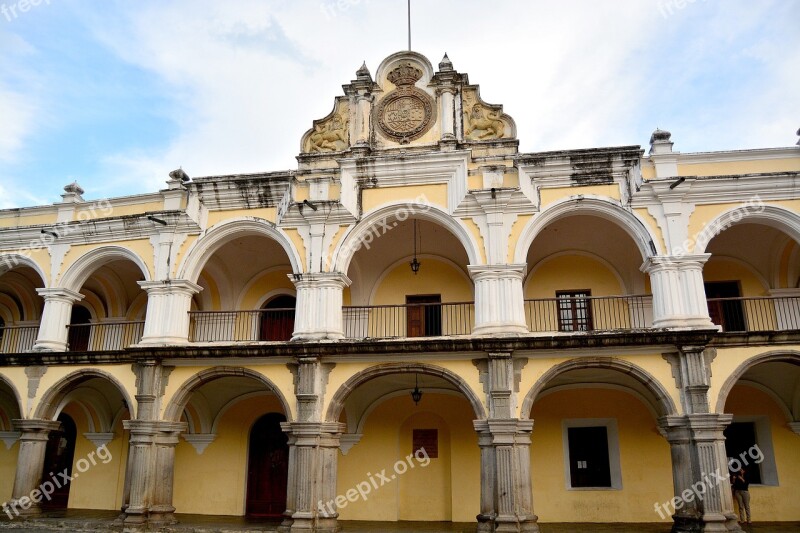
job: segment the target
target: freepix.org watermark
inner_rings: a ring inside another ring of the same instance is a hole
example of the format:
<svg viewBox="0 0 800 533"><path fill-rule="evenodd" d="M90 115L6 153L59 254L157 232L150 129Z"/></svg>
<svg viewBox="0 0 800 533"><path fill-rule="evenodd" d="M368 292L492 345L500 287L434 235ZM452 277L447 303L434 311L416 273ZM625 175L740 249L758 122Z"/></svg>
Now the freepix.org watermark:
<svg viewBox="0 0 800 533"><path fill-rule="evenodd" d="M51 0L20 0L17 2L8 4L4 3L0 6L0 11L7 21L10 22L16 19L21 15L26 13L35 7L39 6L43 3L50 6Z"/></svg>
<svg viewBox="0 0 800 533"><path fill-rule="evenodd" d="M15 501L2 503L2 510L11 520L20 515L20 510L28 510L35 504L40 503L45 500L50 502L55 491L69 484L81 474L100 463L107 464L114 459L105 444L88 454L85 458L80 458L75 464L75 468L71 476L67 468L57 473L49 472L49 478L42 482L37 489L32 490L29 495L23 496Z"/></svg>
<svg viewBox="0 0 800 533"><path fill-rule="evenodd" d="M42 229L42 232L37 239L30 242L21 248L12 256L0 256L0 267L4 266L8 269L12 269L20 266L20 257L30 258L33 251L39 250L47 248L55 243L57 239L67 236L74 232L78 229L78 225L65 222L54 225L51 229ZM113 212L113 208L108 200L100 200L91 204L77 212L76 217L78 221L83 222L88 220L110 216Z"/></svg>
<svg viewBox="0 0 800 533"><path fill-rule="evenodd" d="M321 513L334 516L336 509L343 509L350 503L354 503L359 500L367 501L370 494L389 484L408 471L415 468L417 463L423 468L429 465L431 460L427 452L423 446L403 459L397 461L393 466L393 473L389 475L386 468L375 474L368 472L365 480L357 483L355 487L351 488L327 502L319 501L318 508Z"/></svg>
<svg viewBox="0 0 800 533"><path fill-rule="evenodd" d="M702 501L711 486L729 482L730 475L729 471L723 474L718 470L710 474L706 474L702 479L667 502L654 504L654 509L662 520L669 518L677 510L681 509L685 505L696 500ZM766 458L757 444L735 457L728 459L728 468L730 472L737 472L743 467L749 465L751 460L754 464L760 464Z"/></svg>

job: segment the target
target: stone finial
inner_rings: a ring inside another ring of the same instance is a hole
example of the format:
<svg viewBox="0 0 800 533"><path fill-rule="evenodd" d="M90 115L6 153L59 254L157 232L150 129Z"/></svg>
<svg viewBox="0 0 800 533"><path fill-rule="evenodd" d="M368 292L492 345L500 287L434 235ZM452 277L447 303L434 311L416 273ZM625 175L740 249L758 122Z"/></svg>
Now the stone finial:
<svg viewBox="0 0 800 533"><path fill-rule="evenodd" d="M356 72L357 79L360 80L372 81L371 74L367 66L365 60L361 66Z"/></svg>
<svg viewBox="0 0 800 533"><path fill-rule="evenodd" d="M651 135L650 142L651 147L649 153L658 155L659 154L672 153L674 144L671 140L671 132L657 128Z"/></svg>
<svg viewBox="0 0 800 533"><path fill-rule="evenodd" d="M73 182L63 187L65 193L61 195L63 202L67 203L71 203L82 202L84 201L81 195L85 192L75 180Z"/></svg>
<svg viewBox="0 0 800 533"><path fill-rule="evenodd" d="M438 66L440 71L452 71L453 69L453 65L446 52L443 57Z"/></svg>

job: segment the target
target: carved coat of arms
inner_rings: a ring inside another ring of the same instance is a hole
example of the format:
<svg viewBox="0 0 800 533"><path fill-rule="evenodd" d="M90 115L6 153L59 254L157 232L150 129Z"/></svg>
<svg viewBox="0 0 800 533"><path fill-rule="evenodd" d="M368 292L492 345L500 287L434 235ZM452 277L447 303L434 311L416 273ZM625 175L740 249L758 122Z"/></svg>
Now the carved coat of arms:
<svg viewBox="0 0 800 533"><path fill-rule="evenodd" d="M422 71L409 62L404 62L389 73L387 78L396 85L396 89L392 91L381 100L375 111L375 122L384 135L401 143L406 143L418 138L427 132L431 127L435 118L435 103L429 95L413 85L422 77Z"/></svg>

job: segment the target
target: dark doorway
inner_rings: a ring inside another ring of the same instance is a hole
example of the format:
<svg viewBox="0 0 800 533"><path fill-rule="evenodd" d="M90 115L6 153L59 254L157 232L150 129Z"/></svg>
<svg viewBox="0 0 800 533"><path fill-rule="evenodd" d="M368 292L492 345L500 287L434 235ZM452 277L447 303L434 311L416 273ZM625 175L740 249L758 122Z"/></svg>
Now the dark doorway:
<svg viewBox="0 0 800 533"><path fill-rule="evenodd" d="M591 305L591 290L566 290L556 292L556 296L558 307L558 311L559 331L567 332L572 331L589 331L593 330L593 321Z"/></svg>
<svg viewBox="0 0 800 533"><path fill-rule="evenodd" d="M285 415L277 413L270 413L259 418L252 427L250 436L249 449L246 514L255 517L280 517L286 509L288 474L288 459L289 453L288 438L281 428L280 423L286 421Z"/></svg>
<svg viewBox="0 0 800 533"><path fill-rule="evenodd" d="M611 487L611 478L609 458L607 429L604 425L594 427L568 427L568 438L570 469L570 477L571 487Z"/></svg>
<svg viewBox="0 0 800 533"><path fill-rule="evenodd" d="M724 430L726 454L729 459L735 459L741 463L747 460L749 464L743 464L746 468L747 473L745 478L751 483L758 484L762 484L762 478L760 464L754 462L752 455L751 450L756 449L757 441L755 422L733 422Z"/></svg>
<svg viewBox="0 0 800 533"><path fill-rule="evenodd" d="M46 449L42 481L49 481L54 484L56 488L49 500L45 497L40 504L43 509L52 510L66 509L68 504L70 484L62 482L63 477L58 474L66 471L67 476L72 476L72 470L77 434L77 429L74 421L70 416L63 413L56 419L62 424L59 430L50 432ZM58 484L51 482L54 477L58 480Z"/></svg>
<svg viewBox="0 0 800 533"><path fill-rule="evenodd" d="M68 350L75 352L88 352L90 336L90 325L91 315L88 309L82 306L77 306L73 305L72 310L68 339Z"/></svg>
<svg viewBox="0 0 800 533"><path fill-rule="evenodd" d="M267 304L262 307L260 330L260 340L271 341L287 341L291 339L294 329L296 298L292 296L285 295L276 297L270 300Z"/></svg>
<svg viewBox="0 0 800 533"><path fill-rule="evenodd" d="M407 312L407 337L438 336L442 335L442 309L441 305L435 305L441 303L441 295L420 295L406 296Z"/></svg>
<svg viewBox="0 0 800 533"><path fill-rule="evenodd" d="M727 281L723 282L708 282L704 284L708 303L709 314L712 322L723 327L723 331L746 331L743 303L739 298L741 297L740 285L738 281Z"/></svg>

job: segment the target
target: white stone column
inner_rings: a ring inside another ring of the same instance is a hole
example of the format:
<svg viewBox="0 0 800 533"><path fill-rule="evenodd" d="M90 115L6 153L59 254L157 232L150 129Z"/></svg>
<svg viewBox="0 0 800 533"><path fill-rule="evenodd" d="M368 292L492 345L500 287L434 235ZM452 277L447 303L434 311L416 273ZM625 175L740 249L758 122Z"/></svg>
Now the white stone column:
<svg viewBox="0 0 800 533"><path fill-rule="evenodd" d="M640 269L650 275L653 298L653 328L695 328L716 329L709 316L703 281L702 269L711 254L698 254L681 256L658 256L649 258Z"/></svg>
<svg viewBox="0 0 800 533"><path fill-rule="evenodd" d="M12 495L12 500L7 507L14 516L26 516L35 515L41 512L40 504L42 495L38 490L42 480L46 449L50 432L60 429L61 424L57 421L30 419L13 420L14 428L21 432L19 449Z"/></svg>
<svg viewBox="0 0 800 533"><path fill-rule="evenodd" d="M83 295L67 289L57 288L40 288L36 291L44 300L44 309L36 343L33 349L35 351L44 351L63 352L67 350L68 338L68 331L67 326L70 322L73 303L83 300Z"/></svg>
<svg viewBox="0 0 800 533"><path fill-rule="evenodd" d="M343 296L343 289L352 283L343 273L309 273L298 275L290 274L289 277L296 286L297 294L294 340L340 339L344 337L342 314Z"/></svg>
<svg viewBox="0 0 800 533"><path fill-rule="evenodd" d="M529 331L525 320L523 291L522 282L526 272L527 265L493 265L467 266L475 285L475 326L473 330L473 334L504 334L526 333Z"/></svg>
<svg viewBox="0 0 800 533"><path fill-rule="evenodd" d="M354 134L353 144L357 146L364 146L369 144L371 112L371 104L374 97L370 94L359 94L355 97L356 103L356 120L354 124Z"/></svg>
<svg viewBox="0 0 800 533"><path fill-rule="evenodd" d="M164 280L138 283L148 294L147 310L143 337L139 345L147 346L179 345L188 343L189 329L189 317L188 313L191 308L191 302L192 296L202 290L201 286L186 280Z"/></svg>
<svg viewBox="0 0 800 533"><path fill-rule="evenodd" d="M441 140L455 140L455 112L454 105L455 87L449 86L438 89L440 106L441 128Z"/></svg>

